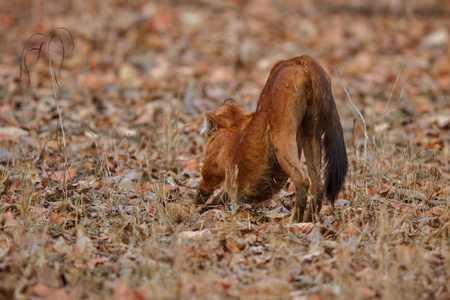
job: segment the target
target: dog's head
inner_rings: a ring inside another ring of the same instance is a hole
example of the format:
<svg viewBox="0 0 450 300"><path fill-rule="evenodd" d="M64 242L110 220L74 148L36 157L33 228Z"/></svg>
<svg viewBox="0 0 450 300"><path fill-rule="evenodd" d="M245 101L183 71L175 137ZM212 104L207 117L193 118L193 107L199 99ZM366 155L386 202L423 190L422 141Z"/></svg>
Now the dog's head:
<svg viewBox="0 0 450 300"><path fill-rule="evenodd" d="M200 132L201 134L205 134L208 139L216 133L222 129L236 130L241 131L248 125L254 114L255 113L247 113L237 104L235 100L231 98L227 98L221 106L213 113L205 112L204 120Z"/></svg>

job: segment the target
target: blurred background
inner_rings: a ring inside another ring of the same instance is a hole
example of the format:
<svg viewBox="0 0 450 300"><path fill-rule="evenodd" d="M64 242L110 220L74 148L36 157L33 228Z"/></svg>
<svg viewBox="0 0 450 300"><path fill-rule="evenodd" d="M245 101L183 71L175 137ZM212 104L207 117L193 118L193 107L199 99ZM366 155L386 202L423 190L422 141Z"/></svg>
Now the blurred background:
<svg viewBox="0 0 450 300"><path fill-rule="evenodd" d="M253 109L272 66L279 60L307 53L317 59L331 76L334 92L347 138L354 130L355 113L351 108L343 88L344 83L357 107L364 115L373 134L401 128L393 143L410 143L410 129L416 139L423 139L416 130L431 125L414 122L425 116L440 117L440 129L448 127L449 96L450 86L450 2L445 0L321 1L255 0L184 1L98 0L86 1L2 0L0 7L0 125L21 127L34 136L54 129L57 117L47 56L44 52L36 64L37 51L27 51L40 45L46 38L35 35L24 48L28 38L35 33L49 34L57 27L65 27L72 35L62 29L56 31L57 37L51 41L52 68L61 87L57 92L66 126L75 135L87 127L94 132L120 136L126 135L157 139L156 133L164 122L161 106L170 103L180 108L182 124L195 123L185 130L195 132L203 112L213 110L227 97L234 97L248 110ZM429 147L442 146L442 139L431 143ZM199 148L194 145L189 151L199 155ZM65 54L63 67L59 69L63 52L61 41ZM20 76L19 65L27 65ZM22 50L27 56L26 62L21 58Z"/></svg>

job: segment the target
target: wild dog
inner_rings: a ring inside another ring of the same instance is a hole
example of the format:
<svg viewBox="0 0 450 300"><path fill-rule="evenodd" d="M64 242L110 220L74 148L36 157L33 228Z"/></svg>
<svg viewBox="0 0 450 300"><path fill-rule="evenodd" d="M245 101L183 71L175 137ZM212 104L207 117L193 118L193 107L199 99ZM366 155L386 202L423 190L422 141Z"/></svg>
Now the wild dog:
<svg viewBox="0 0 450 300"><path fill-rule="evenodd" d="M320 211L324 194L332 206L343 184L347 171L348 162L342 127L332 93L330 78L318 63L306 54L292 59L278 62L272 69L261 94L255 112L247 113L232 99L228 99L213 113L205 113L202 132L206 135L206 147L205 160L202 169L202 178L198 185L194 202L197 206L206 203L215 190L223 186L223 191L213 199L212 204L228 199L230 195L234 195L237 201L248 203L262 202L269 199L283 187L290 177L295 186L296 199L292 214L295 222L310 221L317 217ZM303 149L311 184L311 190L314 196L305 216L309 181L302 176L300 158ZM231 191L227 181L232 177L235 170L236 191ZM325 153L324 186L320 174L322 164L322 147Z"/></svg>

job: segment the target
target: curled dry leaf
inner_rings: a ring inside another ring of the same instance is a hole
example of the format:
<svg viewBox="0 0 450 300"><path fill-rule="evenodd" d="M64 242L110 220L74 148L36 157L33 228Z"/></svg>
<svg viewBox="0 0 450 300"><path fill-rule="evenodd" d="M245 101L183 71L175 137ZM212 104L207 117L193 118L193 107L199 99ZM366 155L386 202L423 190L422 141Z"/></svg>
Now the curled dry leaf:
<svg viewBox="0 0 450 300"><path fill-rule="evenodd" d="M14 219L14 217L12 213L11 209L8 209L7 211L3 213L2 218L0 221L1 221L1 225L4 225L7 220L10 219Z"/></svg>
<svg viewBox="0 0 450 300"><path fill-rule="evenodd" d="M0 233L0 258L1 258L7 254L9 252L10 248L10 239L7 235L2 233L1 235Z"/></svg>
<svg viewBox="0 0 450 300"><path fill-rule="evenodd" d="M21 221L18 220L12 217L10 218L8 218L4 219L4 223L2 229L6 231L11 231L15 229L20 228L22 224Z"/></svg>
<svg viewBox="0 0 450 300"><path fill-rule="evenodd" d="M438 216L440 216L444 213L444 209L440 207L436 206L432 208L431 207L430 211L432 215L440 217Z"/></svg>
<svg viewBox="0 0 450 300"><path fill-rule="evenodd" d="M226 220L224 211L219 209L212 209L203 213L199 218L197 222L197 223L200 227L201 228L215 227L220 223L225 221Z"/></svg>
<svg viewBox="0 0 450 300"><path fill-rule="evenodd" d="M432 228L432 227L428 225L425 225L420 229L423 234L428 235L432 235L434 232L434 228Z"/></svg>
<svg viewBox="0 0 450 300"><path fill-rule="evenodd" d="M236 214L236 218L241 219L249 219L254 217L256 215L253 212L241 211L237 213Z"/></svg>
<svg viewBox="0 0 450 300"><path fill-rule="evenodd" d="M289 220L290 214L283 213L277 212L268 212L270 213L266 213L265 216L267 218L273 222L278 222L283 221L283 220L287 222Z"/></svg>
<svg viewBox="0 0 450 300"><path fill-rule="evenodd" d="M267 200L257 205L257 207L267 208L272 209L270 208L274 208L278 206L278 203L272 199L268 199L270 200Z"/></svg>
<svg viewBox="0 0 450 300"><path fill-rule="evenodd" d="M244 299L287 299L289 295L290 289L289 285L286 281L276 278L272 277L268 277L261 280L244 288L242 295Z"/></svg>
<svg viewBox="0 0 450 300"><path fill-rule="evenodd" d="M368 280L372 280L374 277L374 270L372 268L368 267L367 267L356 273L356 276L362 279Z"/></svg>
<svg viewBox="0 0 450 300"><path fill-rule="evenodd" d="M150 189L156 192L157 191L161 190L167 193L173 191L180 187L177 186L168 184L161 185L163 184L151 183L146 183L142 185L143 190L144 189Z"/></svg>
<svg viewBox="0 0 450 300"><path fill-rule="evenodd" d="M77 169L71 169L67 171L61 170L62 171L49 172L48 174L51 179L55 181L62 182L65 180L68 181L73 180L77 172Z"/></svg>
<svg viewBox="0 0 450 300"><path fill-rule="evenodd" d="M372 195L376 194L377 190L375 185L372 185L368 187L368 192L371 196Z"/></svg>
<svg viewBox="0 0 450 300"><path fill-rule="evenodd" d="M107 257L103 256L103 257L92 258L87 264L88 266L93 268L94 267L98 264L103 263L107 261Z"/></svg>
<svg viewBox="0 0 450 300"><path fill-rule="evenodd" d="M129 191L133 192L137 192L137 183L129 179L124 177L118 183L117 188L123 192L127 192Z"/></svg>
<svg viewBox="0 0 450 300"><path fill-rule="evenodd" d="M333 250L338 249L343 246L339 243L335 241L329 240L324 240L319 243L318 243L316 247L323 247L324 250L328 252L330 252Z"/></svg>
<svg viewBox="0 0 450 300"><path fill-rule="evenodd" d="M364 297L364 299L369 299L374 297L375 296L375 292L373 288L365 286L364 286L359 289L360 295Z"/></svg>
<svg viewBox="0 0 450 300"><path fill-rule="evenodd" d="M26 290L25 295L26 295L31 298L36 298L54 300L60 300L71 299L70 294L69 296L68 292L63 289L53 290L48 286L45 284L41 283L37 283L28 287Z"/></svg>
<svg viewBox="0 0 450 300"><path fill-rule="evenodd" d="M172 217L178 222L182 222L188 220L188 219L190 215L190 207L184 204L180 203L167 203L166 206L166 211L168 215Z"/></svg>
<svg viewBox="0 0 450 300"><path fill-rule="evenodd" d="M442 216L440 217L441 221L441 222L446 223L450 222L450 210L446 210L448 211L444 212Z"/></svg>
<svg viewBox="0 0 450 300"><path fill-rule="evenodd" d="M117 281L116 284L114 291L114 293L112 299L115 300L129 299L133 299L133 293L132 289L128 283L121 281Z"/></svg>
<svg viewBox="0 0 450 300"><path fill-rule="evenodd" d="M48 298L51 292L50 288L46 285L42 283L37 283L33 285L29 287L28 287L25 294L28 296L32 296L44 298Z"/></svg>
<svg viewBox="0 0 450 300"><path fill-rule="evenodd" d="M211 234L210 230L206 229L205 230L197 231L184 231L179 233L178 236L179 238L189 240L197 240L209 238L211 235Z"/></svg>
<svg viewBox="0 0 450 300"><path fill-rule="evenodd" d="M53 243L52 247L56 252L65 254L70 252L71 251L73 247L67 243L65 239L61 236Z"/></svg>
<svg viewBox="0 0 450 300"><path fill-rule="evenodd" d="M183 169L188 168L191 172L196 171L198 171L200 167L200 161L197 159L190 159L183 164L181 168Z"/></svg>
<svg viewBox="0 0 450 300"><path fill-rule="evenodd" d="M232 253L240 253L241 251L241 250L237 245L236 241L237 241L236 237L232 236L230 236L225 239L225 245L228 250Z"/></svg>
<svg viewBox="0 0 450 300"><path fill-rule="evenodd" d="M86 235L81 227L78 227L76 231L77 233L77 239L74 249L73 247L72 255L73 257L78 258L88 259L91 255L95 248L91 239Z"/></svg>
<svg viewBox="0 0 450 300"><path fill-rule="evenodd" d="M314 227L314 223L310 222L305 222L307 223L294 223L290 225L288 225L289 230L294 233L306 233L304 234L311 232L311 231Z"/></svg>
<svg viewBox="0 0 450 300"><path fill-rule="evenodd" d="M309 253L305 254L300 257L300 261L305 262L311 262L317 258L322 255L322 250L316 250Z"/></svg>
<svg viewBox="0 0 450 300"><path fill-rule="evenodd" d="M446 129L450 128L450 115L446 114L448 115L440 115L436 116L436 121L439 128L446 128Z"/></svg>
<svg viewBox="0 0 450 300"><path fill-rule="evenodd" d="M84 264L83 261L80 259L78 258L74 260L74 267L80 269L84 269L86 266L85 262Z"/></svg>
<svg viewBox="0 0 450 300"><path fill-rule="evenodd" d="M358 230L356 226L355 226L353 222L349 222L345 227L344 232L348 234L358 234Z"/></svg>
<svg viewBox="0 0 450 300"><path fill-rule="evenodd" d="M383 184L379 187L378 192L379 194L384 195L388 193L391 188L391 186L386 184Z"/></svg>
<svg viewBox="0 0 450 300"><path fill-rule="evenodd" d="M22 136L25 136L29 134L28 131L18 127L14 127L10 126L11 127L0 127L0 135L4 135L8 136L12 138L18 138Z"/></svg>
<svg viewBox="0 0 450 300"><path fill-rule="evenodd" d="M402 199L408 199L412 200L413 199L423 201L427 200L427 196L423 193L419 191L410 189L400 188L398 190L397 188L397 193L400 197Z"/></svg>
<svg viewBox="0 0 450 300"><path fill-rule="evenodd" d="M391 199L380 199L380 202L385 203L385 202L391 207L397 209L414 210L415 208L416 207L412 204L402 202L397 200Z"/></svg>

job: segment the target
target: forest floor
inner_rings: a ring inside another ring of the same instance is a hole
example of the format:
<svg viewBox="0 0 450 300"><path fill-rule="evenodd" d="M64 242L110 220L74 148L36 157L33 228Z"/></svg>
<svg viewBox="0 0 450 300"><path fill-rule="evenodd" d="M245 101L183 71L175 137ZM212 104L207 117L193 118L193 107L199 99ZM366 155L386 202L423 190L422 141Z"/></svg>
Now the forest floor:
<svg viewBox="0 0 450 300"><path fill-rule="evenodd" d="M409 299L450 299L450 51L450 2L442 0L422 1L291 1L285 0L155 1L127 0L59 1L8 0L0 2L0 299ZM290 183L274 199L253 206L241 204L235 214L227 206L200 213L191 205L204 157L205 139L198 132L205 112L212 111L228 97L233 97L249 112L253 110L270 70L275 62L303 54L313 56L330 75L349 153L349 173L334 210L328 204L322 209L320 223L292 223L289 218L294 196Z"/></svg>

